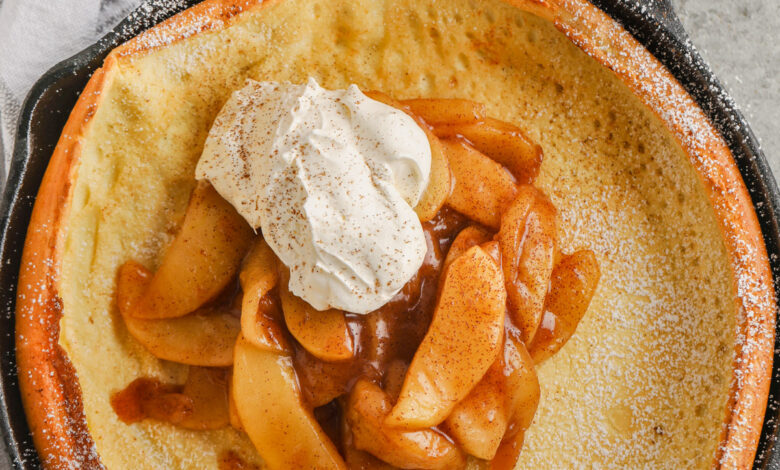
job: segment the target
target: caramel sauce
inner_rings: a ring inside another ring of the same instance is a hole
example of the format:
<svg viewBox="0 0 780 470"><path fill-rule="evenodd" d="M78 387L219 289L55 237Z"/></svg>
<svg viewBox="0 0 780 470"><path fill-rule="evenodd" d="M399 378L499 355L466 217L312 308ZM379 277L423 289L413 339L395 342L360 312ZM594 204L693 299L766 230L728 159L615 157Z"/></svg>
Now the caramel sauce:
<svg viewBox="0 0 780 470"><path fill-rule="evenodd" d="M432 220L423 224L428 250L422 265L416 274L393 299L379 309L366 315L347 315L347 322L357 346L356 354L349 360L342 362L326 362L315 357L293 340L295 368L305 397L312 406L320 406L350 391L355 381L362 376L381 384L391 362L400 360L408 364L426 333L432 318L440 274L445 254L457 233L466 225L468 219L451 210L445 208Z"/></svg>
<svg viewBox="0 0 780 470"><path fill-rule="evenodd" d="M193 413L193 404L192 399L181 393L183 386L165 384L157 379L147 378L138 378L132 382L124 389L112 395L109 402L120 420L127 424L138 422L150 418L177 424Z"/></svg>

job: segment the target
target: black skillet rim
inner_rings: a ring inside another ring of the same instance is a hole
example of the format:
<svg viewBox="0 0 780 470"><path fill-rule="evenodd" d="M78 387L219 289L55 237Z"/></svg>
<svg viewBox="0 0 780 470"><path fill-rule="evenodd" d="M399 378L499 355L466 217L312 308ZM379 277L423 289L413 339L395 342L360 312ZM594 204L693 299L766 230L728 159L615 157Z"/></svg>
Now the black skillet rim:
<svg viewBox="0 0 780 470"><path fill-rule="evenodd" d="M166 3L152 0L144 3L114 29L94 45L53 67L37 81L23 104L9 175L0 202L0 317L0 349L3 353L0 357L0 431L5 449L16 470L40 469L40 463L28 429L19 391L14 349L14 314L17 279L24 240L35 197L49 159L69 113L90 76L111 49L165 19L199 2L199 0L177 0ZM619 22L668 68L699 104L724 137L734 156L757 212L772 268L777 294L780 289L780 232L778 225L780 193L758 142L737 107L690 42L667 0L591 0L595 4ZM777 339L770 397L754 469L780 470L780 450L775 446L780 430L780 338Z"/></svg>

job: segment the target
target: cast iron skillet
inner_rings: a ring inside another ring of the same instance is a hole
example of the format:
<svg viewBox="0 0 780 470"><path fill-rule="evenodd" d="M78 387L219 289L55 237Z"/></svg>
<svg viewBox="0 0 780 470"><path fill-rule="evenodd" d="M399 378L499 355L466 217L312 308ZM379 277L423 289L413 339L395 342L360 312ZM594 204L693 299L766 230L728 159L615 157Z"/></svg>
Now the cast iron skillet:
<svg viewBox="0 0 780 470"><path fill-rule="evenodd" d="M41 468L27 425L18 386L14 347L14 315L17 279L24 240L34 201L50 157L71 110L93 71L98 68L111 49L152 26L198 2L200 0L179 0L164 2L149 0L96 44L53 67L33 87L23 105L10 171L0 202L0 329L0 375L0 434L14 469L25 470ZM692 45L667 0L590 0L618 21L669 69L696 100L723 136L733 153L758 215L775 280L776 292L780 290L780 232L777 225L780 215L780 194L757 140L733 102ZM780 429L780 354L776 351L770 397L754 469L780 470L780 449L775 445ZM780 335L775 350L780 352Z"/></svg>

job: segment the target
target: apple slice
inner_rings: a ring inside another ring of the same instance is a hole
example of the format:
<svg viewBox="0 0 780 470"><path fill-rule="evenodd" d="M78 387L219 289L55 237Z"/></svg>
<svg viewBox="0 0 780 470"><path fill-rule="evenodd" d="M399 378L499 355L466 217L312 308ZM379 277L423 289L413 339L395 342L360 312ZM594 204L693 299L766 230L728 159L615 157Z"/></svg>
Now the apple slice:
<svg viewBox="0 0 780 470"><path fill-rule="evenodd" d="M506 396L508 400L509 415L510 419L507 437L526 430L531 425L539 402L541 391L533 360L522 342L511 333L506 335L504 354L504 375L506 379Z"/></svg>
<svg viewBox="0 0 780 470"><path fill-rule="evenodd" d="M514 324L522 331L522 340L527 344L531 341L541 321L544 303L554 263L557 241L556 210L550 201L542 192L530 185L521 185L514 201L501 218L501 226L496 238L501 245L503 269L509 301L510 316Z"/></svg>
<svg viewBox="0 0 780 470"><path fill-rule="evenodd" d="M344 451L344 456L347 466L350 470L397 470L398 467L389 464L375 457L370 453L350 447L345 446Z"/></svg>
<svg viewBox="0 0 780 470"><path fill-rule="evenodd" d="M342 413L341 426L341 442L342 450L347 466L350 470L397 470L398 467L389 464L375 457L371 454L362 450L355 448L352 433L346 418L345 413ZM341 406L346 406L346 401L340 401Z"/></svg>
<svg viewBox="0 0 780 470"><path fill-rule="evenodd" d="M322 406L345 394L350 390L355 378L369 372L370 368L372 373L374 368L365 363L362 358L355 358L344 361L331 362L322 360L316 357L304 348L295 348L293 359L295 369L301 389L304 402L314 408Z"/></svg>
<svg viewBox="0 0 780 470"><path fill-rule="evenodd" d="M191 399L193 404L193 411L177 424L185 428L198 430L219 429L228 426L230 422L229 415L227 371L221 368L190 367L188 376L181 393Z"/></svg>
<svg viewBox="0 0 780 470"><path fill-rule="evenodd" d="M459 401L464 398L483 376L499 354L504 328L506 298L501 271L493 259L476 245L456 259L449 267L429 329L413 358L411 365L406 375L398 401L387 420L389 425L413 429L418 429L437 425L443 421Z"/></svg>
<svg viewBox="0 0 780 470"><path fill-rule="evenodd" d="M364 379L360 379L355 385L349 397L345 412L346 419L352 432L353 441L355 448L366 451L394 466L407 469L453 469L465 467L465 458L458 448L444 435L433 429L424 429L411 431L390 427L386 423L386 418L391 409L390 397L376 385Z"/></svg>
<svg viewBox="0 0 780 470"><path fill-rule="evenodd" d="M235 429L240 431L245 432L238 413L235 403L233 388L233 373L231 368L229 373L227 382L228 386L228 412L230 425Z"/></svg>
<svg viewBox="0 0 780 470"><path fill-rule="evenodd" d="M279 262L275 254L263 238L257 237L244 260L239 277L242 289L244 293L241 311L241 332L245 339L257 347L279 352L289 351L290 347L286 339L281 323L281 314L275 301L269 294L279 282L278 266Z"/></svg>
<svg viewBox="0 0 780 470"><path fill-rule="evenodd" d="M587 311L600 279L600 269L594 253L589 250L583 250L563 257L553 270L550 283L550 290L545 300L544 315L541 324L529 346L530 353L536 363L540 363L561 349L574 333L578 324Z"/></svg>
<svg viewBox="0 0 780 470"><path fill-rule="evenodd" d="M540 389L533 362L523 344L515 339L511 333L507 330L503 351L488 370L483 378L462 401L458 403L446 420L446 424L450 434L468 453L480 459L489 460L494 458L507 441L506 437L521 433L530 426L537 407L540 395Z"/></svg>
<svg viewBox="0 0 780 470"><path fill-rule="evenodd" d="M499 227L502 213L510 206L516 195L518 190L515 179L508 170L475 149L463 140L442 140L442 144L449 161L454 183L451 193L447 201L447 205L477 222L495 230Z"/></svg>
<svg viewBox="0 0 780 470"><path fill-rule="evenodd" d="M196 310L221 292L234 277L254 235L252 230L240 215L207 183L200 181L193 192L181 228L166 252L159 268L152 278L143 294L131 308L130 315L137 318L154 319L181 317Z"/></svg>
<svg viewBox="0 0 780 470"><path fill-rule="evenodd" d="M236 407L241 421L249 437L269 468L283 470L295 468L306 469L347 469L336 448L318 424L311 410L304 406L291 357L255 347L240 336L235 348L233 380L233 390Z"/></svg>
<svg viewBox="0 0 780 470"><path fill-rule="evenodd" d="M304 348L314 356L325 361L341 361L349 359L354 355L354 343L343 311L334 309L319 311L315 309L302 299L289 292L284 282L279 292L285 320L288 330Z"/></svg>
<svg viewBox="0 0 780 470"><path fill-rule="evenodd" d="M524 440L524 432L518 432L504 441L500 446L494 458L487 465L486 470L511 470L515 469L518 460L521 452Z"/></svg>
<svg viewBox="0 0 780 470"><path fill-rule="evenodd" d="M456 440L467 453L481 459L489 460L494 457L507 429L509 420L505 386L503 355L493 363L482 379L463 400L458 403L452 411L445 422L450 435Z"/></svg>
<svg viewBox="0 0 780 470"><path fill-rule="evenodd" d="M486 108L484 104L464 99L428 98L422 98L420 99L410 99L401 101L402 104L408 106L414 114L420 117L427 123L435 126L445 124L472 124L486 119Z"/></svg>
<svg viewBox="0 0 780 470"><path fill-rule="evenodd" d="M531 184L538 174L543 157L543 153L541 147L530 140L519 127L493 118L487 118L479 122L462 124L457 123L453 124L437 125L434 129L434 133L441 138L450 138L461 136L466 139L478 150L505 167L516 177L518 182L525 184Z"/></svg>
<svg viewBox="0 0 780 470"><path fill-rule="evenodd" d="M472 225L465 228L456 236L449 249L445 258L442 273L442 280L446 275L446 271L453 261L472 247L486 243L491 240L491 234L486 230L476 225Z"/></svg>
<svg viewBox="0 0 780 470"><path fill-rule="evenodd" d="M197 366L212 367L231 366L233 359L233 347L240 331L239 319L230 307L210 308L202 308L183 317L152 320L136 318L130 315L131 307L145 290L152 276L148 269L136 262L128 261L119 270L117 286L117 304L129 333L152 354L161 359Z"/></svg>
<svg viewBox="0 0 780 470"><path fill-rule="evenodd" d="M434 218L449 197L452 189L452 179L450 165L441 143L437 137L433 135L426 125L422 122L421 127L426 133L428 137L431 149L431 165L429 181L428 185L414 209L421 222L425 222Z"/></svg>
<svg viewBox="0 0 780 470"><path fill-rule="evenodd" d="M479 245L494 261L499 266L501 266L502 259L501 248L499 242L492 240Z"/></svg>
<svg viewBox="0 0 780 470"><path fill-rule="evenodd" d="M503 438L509 423L509 412L505 373L506 367L504 357L506 353L501 353L493 363L480 381L463 400L458 403L447 418L445 422L448 432L462 447L466 452L480 459L489 460L493 458Z"/></svg>
<svg viewBox="0 0 780 470"><path fill-rule="evenodd" d="M530 425L538 405L540 390L532 359L523 344L515 339L511 333L507 331L503 351L488 370L483 378L466 397L456 405L446 422L451 435L468 453L478 458L488 460L493 459L506 435L524 431Z"/></svg>

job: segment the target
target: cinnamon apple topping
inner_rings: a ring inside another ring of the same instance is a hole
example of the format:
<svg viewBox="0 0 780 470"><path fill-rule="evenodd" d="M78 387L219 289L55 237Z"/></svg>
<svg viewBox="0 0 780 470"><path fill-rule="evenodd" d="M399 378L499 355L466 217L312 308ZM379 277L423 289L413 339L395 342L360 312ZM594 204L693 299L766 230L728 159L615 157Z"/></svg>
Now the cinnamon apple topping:
<svg viewBox="0 0 780 470"><path fill-rule="evenodd" d="M485 105L462 99L418 99L397 101L377 91L365 95L409 114L426 134L431 146L430 181L415 208L425 235L427 254L417 274L384 306L364 316L335 309L318 311L288 289L289 271L266 242L207 182L197 183L180 229L155 272L131 260L119 268L116 301L128 332L155 357L191 366L185 384L168 384L142 377L112 396L113 408L126 424L153 418L191 429L212 429L230 426L246 433L270 468L364 469L371 468L457 469L471 461L486 469L511 469L516 464L526 430L532 423L541 392L534 367L563 347L586 312L601 275L594 252L561 253L557 243L556 209L544 193L532 185L541 164L542 150L516 126L488 117Z"/></svg>

